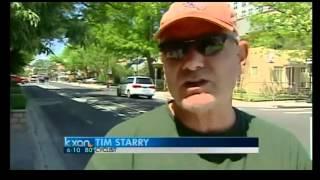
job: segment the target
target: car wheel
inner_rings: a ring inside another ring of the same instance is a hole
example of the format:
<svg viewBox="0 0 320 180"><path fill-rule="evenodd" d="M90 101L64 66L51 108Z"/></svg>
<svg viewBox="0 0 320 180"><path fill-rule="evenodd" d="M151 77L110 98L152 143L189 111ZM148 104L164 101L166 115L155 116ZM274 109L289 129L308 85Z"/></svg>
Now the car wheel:
<svg viewBox="0 0 320 180"><path fill-rule="evenodd" d="M130 98L133 96L131 95L129 89L127 92L127 97Z"/></svg>
<svg viewBox="0 0 320 180"><path fill-rule="evenodd" d="M153 96L148 96L148 99L152 99Z"/></svg>
<svg viewBox="0 0 320 180"><path fill-rule="evenodd" d="M120 97L121 95L120 91L121 90L117 89L117 96Z"/></svg>

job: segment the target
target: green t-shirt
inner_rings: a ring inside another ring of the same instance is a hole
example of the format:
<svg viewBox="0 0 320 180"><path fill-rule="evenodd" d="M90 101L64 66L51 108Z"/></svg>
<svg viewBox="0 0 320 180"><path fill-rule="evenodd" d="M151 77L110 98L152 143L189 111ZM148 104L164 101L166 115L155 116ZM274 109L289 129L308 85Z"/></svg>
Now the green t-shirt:
<svg viewBox="0 0 320 180"><path fill-rule="evenodd" d="M312 162L309 157L308 154L298 140L289 132L265 121L248 114L235 108L236 116L236 121L233 127L229 130L223 133L215 134L200 134L189 129L173 117L168 108L168 105L164 105L151 111L122 123L110 130L107 136L136 136L165 137L198 136L236 136L259 137L259 153L255 154L164 154L126 154L106 153L94 154L88 163L85 169L92 170L158 170L307 170L312 169Z"/></svg>

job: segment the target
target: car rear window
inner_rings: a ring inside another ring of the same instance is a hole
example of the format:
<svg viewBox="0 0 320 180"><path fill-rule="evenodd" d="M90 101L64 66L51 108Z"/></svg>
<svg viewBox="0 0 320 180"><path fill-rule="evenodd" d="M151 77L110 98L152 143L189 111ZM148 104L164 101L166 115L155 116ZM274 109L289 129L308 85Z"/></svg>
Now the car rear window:
<svg viewBox="0 0 320 180"><path fill-rule="evenodd" d="M133 83L133 78L128 78L126 82L127 83Z"/></svg>
<svg viewBox="0 0 320 180"><path fill-rule="evenodd" d="M153 84L150 78L137 78L136 81L137 84Z"/></svg>

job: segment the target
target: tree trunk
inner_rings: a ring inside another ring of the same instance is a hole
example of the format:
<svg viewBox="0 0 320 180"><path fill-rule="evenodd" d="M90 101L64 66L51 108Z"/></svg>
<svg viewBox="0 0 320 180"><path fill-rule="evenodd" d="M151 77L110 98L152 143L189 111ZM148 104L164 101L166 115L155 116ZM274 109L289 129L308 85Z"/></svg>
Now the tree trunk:
<svg viewBox="0 0 320 180"><path fill-rule="evenodd" d="M154 71L153 64L152 64L155 60L155 59L149 56L147 56L147 60L149 72L149 76L153 79L155 78L154 75Z"/></svg>

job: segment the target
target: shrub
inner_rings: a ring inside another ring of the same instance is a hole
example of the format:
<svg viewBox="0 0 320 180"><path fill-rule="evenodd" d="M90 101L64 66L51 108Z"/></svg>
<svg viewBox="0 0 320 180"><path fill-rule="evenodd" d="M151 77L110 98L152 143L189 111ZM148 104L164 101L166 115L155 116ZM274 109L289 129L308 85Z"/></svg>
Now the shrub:
<svg viewBox="0 0 320 180"><path fill-rule="evenodd" d="M22 94L22 91L20 86L11 86L10 92L12 93L10 94Z"/></svg>
<svg viewBox="0 0 320 180"><path fill-rule="evenodd" d="M23 94L11 94L10 97L10 105L11 109L26 109L27 100Z"/></svg>

